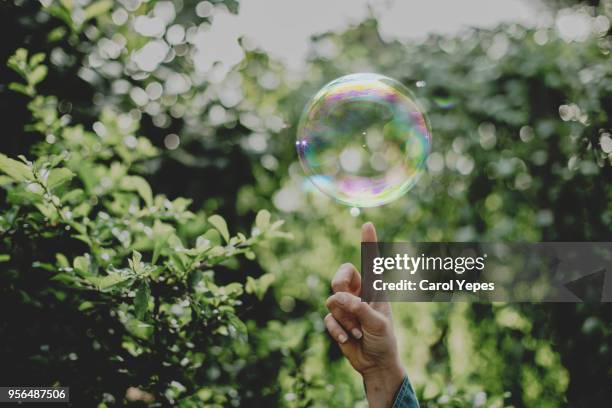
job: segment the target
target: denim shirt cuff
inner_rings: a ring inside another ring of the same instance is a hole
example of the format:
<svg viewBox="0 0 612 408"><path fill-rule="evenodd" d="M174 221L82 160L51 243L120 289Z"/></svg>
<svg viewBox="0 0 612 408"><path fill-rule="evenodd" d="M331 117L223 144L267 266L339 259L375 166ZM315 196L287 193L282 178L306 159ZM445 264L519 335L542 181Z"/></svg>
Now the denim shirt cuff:
<svg viewBox="0 0 612 408"><path fill-rule="evenodd" d="M396 395L392 408L420 408L414 391L407 376L405 377Z"/></svg>

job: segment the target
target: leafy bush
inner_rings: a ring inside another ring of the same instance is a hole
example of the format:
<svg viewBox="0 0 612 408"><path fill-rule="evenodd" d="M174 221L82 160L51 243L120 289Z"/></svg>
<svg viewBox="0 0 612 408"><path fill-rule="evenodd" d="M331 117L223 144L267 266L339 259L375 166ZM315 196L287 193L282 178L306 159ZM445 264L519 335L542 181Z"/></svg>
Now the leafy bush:
<svg viewBox="0 0 612 408"><path fill-rule="evenodd" d="M72 124L68 115L59 115L56 97L38 95L35 86L45 78L44 54L30 55L20 48L8 63L26 82L10 84L12 89L33 98L29 105L34 120L28 129L47 136L33 148L32 159L21 155L18 160L0 154L1 183L6 192L6 203L0 216L3 309L21 302L24 310L12 310L3 326L3 361L14 361L21 383L33 383L32 372L39 366L41 384L57 383L77 388L75 404L91 405L97 398L101 405L124 398L128 400L161 401L182 406L221 406L238 400L227 364L237 364L235 350L246 347L248 329L239 316L249 304L262 297L273 278L268 274L255 279L238 275L238 256L255 259L254 247L275 237L287 236L280 229L283 221L272 221L268 210L259 211L249 237L240 232L232 237L222 216L190 212L188 199L156 195L138 171L158 153L146 137L138 136L138 123L129 116L106 109L90 131L78 124ZM21 356L24 328L33 337L31 346L40 348L30 356ZM215 278L215 270L232 276L221 285ZM107 389L109 379L100 372L115 373L114 386ZM47 331L67 331L67 336L48 336ZM29 365L21 366L21 358L31 360ZM62 345L61 339L79 342ZM60 369L58 365L69 365L72 370ZM49 337L58 343L45 343Z"/></svg>

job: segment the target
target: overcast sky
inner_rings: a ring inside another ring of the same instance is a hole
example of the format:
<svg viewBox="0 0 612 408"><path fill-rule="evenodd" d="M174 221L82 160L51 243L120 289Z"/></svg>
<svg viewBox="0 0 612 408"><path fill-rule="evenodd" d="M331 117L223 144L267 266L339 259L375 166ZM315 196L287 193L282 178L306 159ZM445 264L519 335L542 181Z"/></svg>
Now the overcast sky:
<svg viewBox="0 0 612 408"><path fill-rule="evenodd" d="M386 40L419 40L432 33L452 34L470 26L491 27L503 22L519 22L526 25L549 25L551 19L537 1L513 0L307 0L242 0L238 15L216 15L210 35L217 43L220 51L229 56L236 39L245 35L258 47L290 66L300 67L309 49L309 40L312 35L333 31L342 31L351 25L357 24L373 14L378 18L381 37Z"/></svg>

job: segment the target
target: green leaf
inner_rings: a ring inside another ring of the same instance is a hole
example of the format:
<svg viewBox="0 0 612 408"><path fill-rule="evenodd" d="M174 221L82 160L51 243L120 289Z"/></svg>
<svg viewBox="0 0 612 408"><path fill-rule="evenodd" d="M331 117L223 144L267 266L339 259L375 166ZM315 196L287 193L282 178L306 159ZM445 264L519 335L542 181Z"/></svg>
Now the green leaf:
<svg viewBox="0 0 612 408"><path fill-rule="evenodd" d="M48 271L52 272L56 272L57 269L56 268L52 263L35 261L31 265L35 268L39 268Z"/></svg>
<svg viewBox="0 0 612 408"><path fill-rule="evenodd" d="M72 10L73 6L73 0L60 0L60 2L64 8L65 8L68 10Z"/></svg>
<svg viewBox="0 0 612 408"><path fill-rule="evenodd" d="M197 236L196 242L195 249L201 252L208 250L211 246L211 241L203 235L198 237ZM215 232L217 231L213 230L211 230Z"/></svg>
<svg viewBox="0 0 612 408"><path fill-rule="evenodd" d="M125 176L121 181L121 188L128 191L137 191L142 198L145 202L147 206L151 206L153 202L152 190L149 184L143 177L137 176Z"/></svg>
<svg viewBox="0 0 612 408"><path fill-rule="evenodd" d="M49 42L53 42L58 41L65 37L67 31L66 29L63 25L52 30L47 36L47 41Z"/></svg>
<svg viewBox="0 0 612 408"><path fill-rule="evenodd" d="M229 296L230 295L240 296L243 292L243 288L242 284L237 282L234 282L222 287L221 288L221 292Z"/></svg>
<svg viewBox="0 0 612 408"><path fill-rule="evenodd" d="M69 263L68 260L65 255L61 254L62 253L57 253L56 255L56 259L57 263L60 268L65 268L69 267Z"/></svg>
<svg viewBox="0 0 612 408"><path fill-rule="evenodd" d="M208 218L209 223L213 225L219 232L222 236L226 242L230 240L228 239L230 238L228 229L226 221L220 216L218 215L212 215L212 216Z"/></svg>
<svg viewBox="0 0 612 408"><path fill-rule="evenodd" d="M51 279L51 280L63 283L67 285L73 285L80 286L80 282L81 282L80 278L78 278L70 274L66 273L58 273L49 279Z"/></svg>
<svg viewBox="0 0 612 408"><path fill-rule="evenodd" d="M10 259L10 255L6 254L0 254L0 262L8 262Z"/></svg>
<svg viewBox="0 0 612 408"><path fill-rule="evenodd" d="M130 333L136 337L146 340L150 338L153 333L153 326L149 324L143 322L137 319L129 319L125 324L126 328Z"/></svg>
<svg viewBox="0 0 612 408"><path fill-rule="evenodd" d="M162 250L165 245L166 241L162 237L158 237L155 241L153 253L152 258L152 264L156 264L158 260Z"/></svg>
<svg viewBox="0 0 612 408"><path fill-rule="evenodd" d="M264 209L265 210L260 210L257 215L255 221L256 227L262 232L267 230L270 224L270 219L271 217L270 212Z"/></svg>
<svg viewBox="0 0 612 408"><path fill-rule="evenodd" d="M10 158L0 153L0 170L17 181L33 180L34 176L31 167L19 161Z"/></svg>
<svg viewBox="0 0 612 408"><path fill-rule="evenodd" d="M183 274L187 272L187 266L186 266L189 260L187 258L184 254L175 253L171 253L169 257L178 271L179 271Z"/></svg>
<svg viewBox="0 0 612 408"><path fill-rule="evenodd" d="M52 170L51 170L47 179L47 184L50 189L53 189L59 186L72 179L76 175L72 171L66 168L57 168Z"/></svg>
<svg viewBox="0 0 612 408"><path fill-rule="evenodd" d="M45 54L43 53L37 53L33 55L32 55L29 62L29 66L32 70L34 68L43 62L45 58Z"/></svg>
<svg viewBox="0 0 612 408"><path fill-rule="evenodd" d="M47 73L47 67L43 65L38 65L28 76L28 81L31 85L35 85L39 83L46 77Z"/></svg>
<svg viewBox="0 0 612 408"><path fill-rule="evenodd" d="M89 258L84 256L78 256L74 259L73 264L74 270L80 275L85 277L89 275L91 275L90 268L91 263Z"/></svg>
<svg viewBox="0 0 612 408"><path fill-rule="evenodd" d="M29 96L32 94L32 91L27 85L13 82L9 84L9 89L22 94Z"/></svg>
<svg viewBox="0 0 612 408"><path fill-rule="evenodd" d="M79 305L78 310L80 311L84 311L93 308L94 306L93 302L89 301L84 301Z"/></svg>
<svg viewBox="0 0 612 408"><path fill-rule="evenodd" d="M24 61L27 59L28 51L24 48L20 48L18 49L17 49L14 55L14 56L17 60Z"/></svg>
<svg viewBox="0 0 612 408"><path fill-rule="evenodd" d="M160 220L155 220L153 228L154 249L151 263L156 264L158 259L164 248L165 248L169 238L175 231L173 227L167 224L162 223Z"/></svg>
<svg viewBox="0 0 612 408"><path fill-rule="evenodd" d="M246 325L236 316L234 314L230 314L228 318L229 325L231 325L230 334L233 338L237 338L240 341L246 343L248 339L248 334Z"/></svg>
<svg viewBox="0 0 612 408"><path fill-rule="evenodd" d="M138 319L143 320L148 310L149 301L151 294L150 289L148 284L143 283L137 288L136 295L134 299L134 306L136 315Z"/></svg>
<svg viewBox="0 0 612 408"><path fill-rule="evenodd" d="M123 283L127 281L132 278L125 275L114 272L109 272L109 274L105 276L101 277L95 276L87 277L87 280L93 284L101 291L107 291L112 289L118 285Z"/></svg>
<svg viewBox="0 0 612 408"><path fill-rule="evenodd" d="M27 59L28 51L23 48L18 48L15 52L9 59L6 65L24 78L26 73L27 65Z"/></svg>
<svg viewBox="0 0 612 408"><path fill-rule="evenodd" d="M128 277L114 273L110 273L110 274L101 278L98 283L98 287L102 290L106 290L121 283L127 281Z"/></svg>
<svg viewBox="0 0 612 408"><path fill-rule="evenodd" d="M265 294L269 287L275 280L275 276L269 273L263 275L257 279L248 276L245 287L246 292L250 294L255 294L259 300L262 300Z"/></svg>
<svg viewBox="0 0 612 408"><path fill-rule="evenodd" d="M85 199L84 198L85 195L83 190L78 188L76 189L71 189L62 196L61 199L62 203L71 202L80 202Z"/></svg>
<svg viewBox="0 0 612 408"><path fill-rule="evenodd" d="M140 252L133 250L132 255L132 259L128 260L130 267L136 274L140 274L141 273L143 269L143 265L141 261L142 260L142 256Z"/></svg>
<svg viewBox="0 0 612 408"><path fill-rule="evenodd" d="M272 224L270 227L271 230L275 230L279 228L283 225L285 221L283 220L278 220L273 223Z"/></svg>
<svg viewBox="0 0 612 408"><path fill-rule="evenodd" d="M212 398L214 394L212 390L209 388L200 388L195 394L199 399L201 401L206 401Z"/></svg>
<svg viewBox="0 0 612 408"><path fill-rule="evenodd" d="M221 237L218 231L214 229L209 229L202 237L210 242L210 246L219 246L221 243Z"/></svg>
<svg viewBox="0 0 612 408"><path fill-rule="evenodd" d="M89 19L97 17L105 13L112 8L113 4L113 0L100 0L95 2L88 6L85 10L85 20L89 20Z"/></svg>
<svg viewBox="0 0 612 408"><path fill-rule="evenodd" d="M13 179L10 177L4 175L0 175L0 186L7 185L13 182Z"/></svg>
<svg viewBox="0 0 612 408"><path fill-rule="evenodd" d="M62 20L74 31L76 31L78 27L76 27L72 18L70 11L60 5L54 3L50 3L52 4L48 6L44 6L44 8L49 14L58 18Z"/></svg>
<svg viewBox="0 0 612 408"><path fill-rule="evenodd" d="M36 203L35 206L41 213L44 216L50 220L54 221L58 219L59 215L57 210L52 204L48 203Z"/></svg>

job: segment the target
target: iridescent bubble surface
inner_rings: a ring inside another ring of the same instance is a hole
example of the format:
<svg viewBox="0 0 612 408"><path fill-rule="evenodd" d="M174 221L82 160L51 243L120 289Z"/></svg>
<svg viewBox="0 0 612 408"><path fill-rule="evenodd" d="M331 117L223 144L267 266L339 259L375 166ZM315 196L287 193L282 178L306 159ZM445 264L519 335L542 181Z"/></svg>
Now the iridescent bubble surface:
<svg viewBox="0 0 612 408"><path fill-rule="evenodd" d="M296 146L300 161L309 179L321 191L344 204L356 207L372 207L381 205L399 198L414 186L423 170L431 148L432 137L428 121L408 89L395 80L378 74L360 73L341 77L324 86L308 103L303 113L298 127Z"/></svg>

